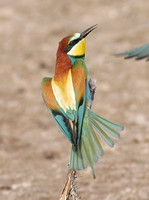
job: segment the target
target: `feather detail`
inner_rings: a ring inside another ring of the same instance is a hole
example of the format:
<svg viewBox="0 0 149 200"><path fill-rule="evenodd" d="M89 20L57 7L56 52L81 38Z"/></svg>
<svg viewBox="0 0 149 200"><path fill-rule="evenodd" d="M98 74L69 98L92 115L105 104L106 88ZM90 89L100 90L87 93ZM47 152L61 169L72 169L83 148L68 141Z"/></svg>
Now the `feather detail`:
<svg viewBox="0 0 149 200"><path fill-rule="evenodd" d="M49 109L55 110L56 109L57 111L58 107L56 103L54 94L52 88L51 84L52 78L47 78L47 77L43 79L41 85L42 94L43 98L47 105Z"/></svg>
<svg viewBox="0 0 149 200"><path fill-rule="evenodd" d="M86 111L83 120L82 131L80 141L78 147L77 145L77 149L72 146L72 150L70 162L70 169L79 170L79 169L83 169L89 166L91 167L93 174L93 176L95 179L94 162L97 162L98 158L98 155L102 156L104 153L103 149L99 141L97 134L96 134L94 128L98 132L103 140L111 147L113 147L114 143L110 137L107 135L110 134L118 139L119 135L119 134L117 130L123 130L123 126L112 122L101 117L92 111L88 108L86 108ZM77 157L80 156L80 158Z"/></svg>
<svg viewBox="0 0 149 200"><path fill-rule="evenodd" d="M61 77L60 81L57 81L53 78L51 83L52 85L53 92L56 99L56 100L61 108L66 112L70 110L75 110L76 112L76 102L75 95L73 87L71 71L71 68L66 75L62 77Z"/></svg>
<svg viewBox="0 0 149 200"><path fill-rule="evenodd" d="M124 56L122 55L127 56L124 58L128 59L129 58L136 57L136 60L141 60L139 59L148 58L145 60L149 61L149 43L144 45L143 45L139 47L132 49L128 51L123 52L116 54L119 56Z"/></svg>
<svg viewBox="0 0 149 200"><path fill-rule="evenodd" d="M72 79L73 85L77 98L77 102L79 102L81 98L84 94L85 90L85 71L83 67L77 67L76 69L74 65L71 72L72 74Z"/></svg>
<svg viewBox="0 0 149 200"><path fill-rule="evenodd" d="M65 38L59 42L59 47L57 52L57 56L55 70L55 74L54 76L55 80L60 81L58 80L62 78L61 77L67 74L69 70L70 68L71 70L72 65L71 61L67 55L64 50L67 45L70 38L70 36L69 36Z"/></svg>

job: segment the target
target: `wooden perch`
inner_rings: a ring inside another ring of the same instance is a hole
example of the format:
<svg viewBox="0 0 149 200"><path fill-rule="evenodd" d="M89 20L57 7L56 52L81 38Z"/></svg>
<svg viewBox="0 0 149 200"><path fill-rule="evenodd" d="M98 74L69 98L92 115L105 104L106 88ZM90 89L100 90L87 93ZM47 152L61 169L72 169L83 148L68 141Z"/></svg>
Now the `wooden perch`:
<svg viewBox="0 0 149 200"><path fill-rule="evenodd" d="M61 195L60 200L70 200L71 197L74 200L81 200L81 199L77 194L77 192L74 185L76 180L76 171L72 170L68 170L68 173L66 181L63 189ZM89 85L91 97L91 102L92 100L91 105L92 103L93 102L96 88L96 80L94 79L90 79L89 81Z"/></svg>

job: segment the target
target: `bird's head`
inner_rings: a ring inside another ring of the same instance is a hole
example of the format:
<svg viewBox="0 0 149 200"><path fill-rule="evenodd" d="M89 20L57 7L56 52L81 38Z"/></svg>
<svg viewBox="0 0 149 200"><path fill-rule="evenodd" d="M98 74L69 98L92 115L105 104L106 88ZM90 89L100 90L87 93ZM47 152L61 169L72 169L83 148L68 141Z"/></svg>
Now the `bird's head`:
<svg viewBox="0 0 149 200"><path fill-rule="evenodd" d="M85 50L86 36L91 32L98 26L96 25L94 25L92 26L81 33L74 33L74 34L63 39L60 43L60 45L65 53L69 56L74 57L81 57L85 55Z"/></svg>

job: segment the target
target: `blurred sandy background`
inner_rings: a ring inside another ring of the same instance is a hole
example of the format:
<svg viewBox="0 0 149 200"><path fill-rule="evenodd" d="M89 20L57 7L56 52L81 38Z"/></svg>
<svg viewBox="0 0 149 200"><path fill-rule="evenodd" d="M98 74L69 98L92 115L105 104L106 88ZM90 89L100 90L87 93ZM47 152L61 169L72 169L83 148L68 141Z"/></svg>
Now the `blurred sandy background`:
<svg viewBox="0 0 149 200"><path fill-rule="evenodd" d="M53 76L55 63L55 59L58 43L63 37L75 32L80 32L94 24L98 23L98 28L87 37L86 56L86 63L88 67L89 76L97 80L97 88L93 108L97 113L111 120L125 125L125 130L121 135L121 139L117 141L114 149L111 149L104 144L105 154L95 166L97 179L93 181L91 171L88 169L78 175L78 191L83 200L149 200L149 63L144 60L137 62L133 59L127 60L113 56L114 53L130 49L149 42L149 1L143 0L92 0L79 0L71 1L65 0L61 1L55 0L0 0L0 200L53 200L58 199L66 178L71 146L53 121L44 104L40 92L40 84L43 77L48 76Z"/></svg>

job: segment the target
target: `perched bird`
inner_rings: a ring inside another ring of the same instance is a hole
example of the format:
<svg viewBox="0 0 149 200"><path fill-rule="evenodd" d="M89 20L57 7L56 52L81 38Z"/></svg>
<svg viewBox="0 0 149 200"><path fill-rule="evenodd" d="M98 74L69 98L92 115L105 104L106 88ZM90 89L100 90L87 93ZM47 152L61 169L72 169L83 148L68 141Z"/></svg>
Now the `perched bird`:
<svg viewBox="0 0 149 200"><path fill-rule="evenodd" d="M146 58L147 61L149 61L149 43L147 44L146 44L131 50L119 53L117 55L123 56L127 56L124 58L128 59L129 58L136 57L136 60L140 60L141 59Z"/></svg>
<svg viewBox="0 0 149 200"><path fill-rule="evenodd" d="M88 167L89 165L92 169L93 175L95 177L94 167L93 165L98 159L98 155L102 156L104 152L95 131L96 130L104 141L112 148L115 144L109 136L110 135L118 139L120 135L118 131L122 131L123 126L112 122L107 120L93 112L90 108L91 102L91 98L88 80L87 75L88 74L86 65L84 60L85 56L85 49L86 37L89 33L95 29L97 25L95 25L80 33L76 33L72 35L66 37L60 41L57 53L56 64L55 69L55 73L53 78L45 78L42 80L41 87L42 96L46 105L48 110L63 133L66 137L72 144L72 148L70 160L69 168L73 170L80 170Z"/></svg>

